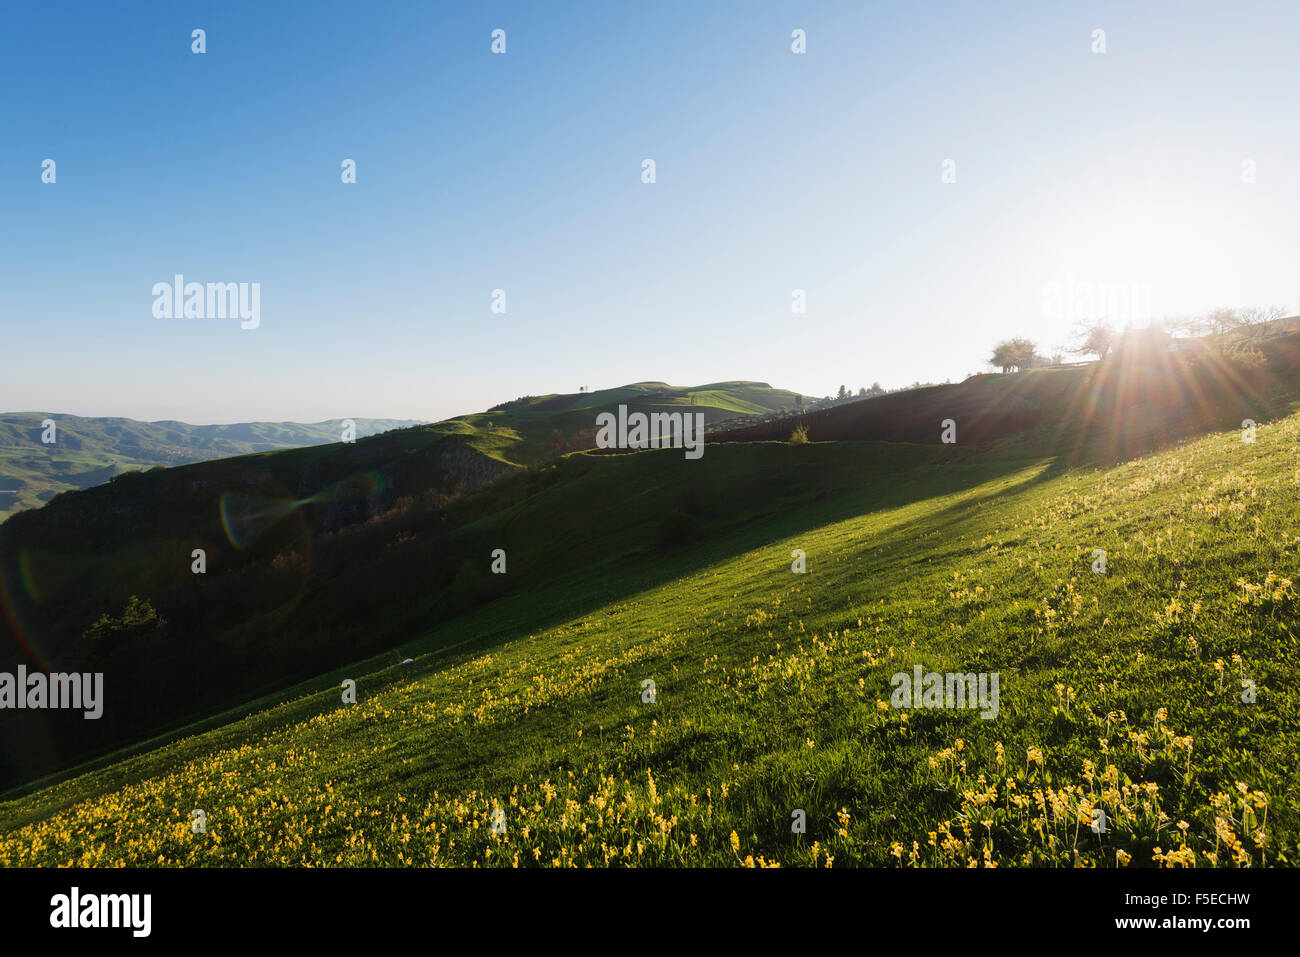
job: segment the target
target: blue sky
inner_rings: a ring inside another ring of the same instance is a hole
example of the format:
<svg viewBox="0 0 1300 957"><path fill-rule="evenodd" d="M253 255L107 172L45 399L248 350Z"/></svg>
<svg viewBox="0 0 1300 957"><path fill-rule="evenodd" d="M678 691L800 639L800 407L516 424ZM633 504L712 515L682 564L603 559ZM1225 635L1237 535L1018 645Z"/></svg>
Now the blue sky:
<svg viewBox="0 0 1300 957"><path fill-rule="evenodd" d="M1300 313L1300 125L1295 124L1300 6L1294 2L945 4L943 3L391 3L49 4L9 7L0 36L0 254L0 409L210 422L375 416L439 419L514 397L655 379L683 386L743 377L814 395L879 382L889 387L980 372L996 339L1025 334L1049 351L1070 341L1071 317L1047 307L1045 289L1086 287L1141 291L1157 316L1272 303ZM179 273L192 282L260 282L262 323L153 317L151 287ZM207 53L191 54L192 29L206 30ZM344 158L357 161L357 183L339 181ZM494 28L506 30L507 54L491 54ZM641 183L642 159L655 159L657 183ZM57 161L57 183L41 183L43 159ZM792 290L806 290L807 313L791 313ZM806 30L807 53L791 53L793 29ZM495 288L507 294L506 315L489 310ZM956 162L956 183L940 181L944 160ZM1092 53L1094 29L1105 30L1106 53Z"/></svg>

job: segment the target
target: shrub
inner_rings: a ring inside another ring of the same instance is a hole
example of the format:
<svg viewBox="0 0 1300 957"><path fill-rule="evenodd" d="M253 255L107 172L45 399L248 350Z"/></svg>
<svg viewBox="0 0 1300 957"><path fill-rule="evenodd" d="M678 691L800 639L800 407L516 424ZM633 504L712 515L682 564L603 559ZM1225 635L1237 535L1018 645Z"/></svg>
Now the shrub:
<svg viewBox="0 0 1300 957"><path fill-rule="evenodd" d="M104 613L84 632L78 644L76 657L93 661L101 661L123 648L129 647L133 641L147 633L165 625L166 621L159 616L150 601L131 595L121 616L115 618L111 613Z"/></svg>
<svg viewBox="0 0 1300 957"><path fill-rule="evenodd" d="M798 445L808 444L809 440L807 429L804 425L799 425L792 432L789 440L791 444Z"/></svg>

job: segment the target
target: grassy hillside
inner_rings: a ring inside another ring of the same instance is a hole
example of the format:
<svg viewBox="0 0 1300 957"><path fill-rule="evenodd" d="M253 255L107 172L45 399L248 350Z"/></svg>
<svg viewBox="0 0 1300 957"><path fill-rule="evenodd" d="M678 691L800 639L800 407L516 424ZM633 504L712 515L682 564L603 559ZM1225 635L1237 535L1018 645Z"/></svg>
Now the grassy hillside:
<svg viewBox="0 0 1300 957"><path fill-rule="evenodd" d="M266 451L339 442L342 419L311 424L258 422L227 425L197 426L175 421L145 422L122 418L103 418L32 412L0 414L0 521L21 510L39 507L61 492L99 485L126 471L181 464ZM414 425L413 420L353 419L359 437ZM42 441L44 420L55 421L54 443Z"/></svg>
<svg viewBox="0 0 1300 957"><path fill-rule="evenodd" d="M702 412L706 426L741 416L759 416L795 405L796 394L760 382L730 381L691 387L674 387L662 382L642 382L616 388L586 392L523 397L499 405L485 412L461 416L437 424L436 428L467 437L472 448L515 465L530 465L564 452L594 448L596 415L605 411L616 412L619 405L626 405L631 412Z"/></svg>
<svg viewBox="0 0 1300 957"><path fill-rule="evenodd" d="M161 466L167 467L278 450L340 443L342 419L310 424L265 422L202 426L173 421L145 422L120 418L97 418L35 412L0 414L0 521L20 511L39 507L62 492L101 485L126 472ZM651 381L587 393L525 397L480 413L463 415L428 426L432 434L455 436L469 449L512 466L534 464L567 452L594 447L596 414L624 404L636 412L693 410L705 414L706 425L743 416L759 416L794 404L795 394L763 383L735 381L684 388ZM413 420L354 419L358 439L417 425ZM56 421L56 443L42 443L43 421Z"/></svg>
<svg viewBox="0 0 1300 957"><path fill-rule="evenodd" d="M115 688L151 687L148 696L124 694L103 719L88 724L75 715L0 709L0 785L8 785L199 718L400 642L417 630L454 617L500 594L503 585L487 574L485 558L494 546L478 516L491 513L499 522L509 505L574 474L540 466L494 491L482 505L456 502L532 460L560 453L541 439L569 420L593 427L597 408L695 408L709 418L779 403L786 394L759 383L718 383L691 390L645 383L602 392L528 399L492 413L383 433L346 445L315 446L117 476L105 485L59 496L44 508L16 515L0 528L0 661L104 672ZM655 504L650 530L670 540L691 520L674 491ZM576 537L593 544L608 541L583 525L584 502L575 500L547 514L547 524L577 523ZM194 550L202 550L207 570L193 572ZM564 558L550 561L553 571L567 567Z"/></svg>
<svg viewBox="0 0 1300 957"><path fill-rule="evenodd" d="M412 634L401 646L248 705L249 715L217 718L0 805L0 864L604 865L655 864L1177 866L1289 864L1297 860L1300 697L1296 681L1300 492L1300 417L1278 400L1277 414L1246 444L1239 429L1217 431L1136 460L1095 468L1013 437L985 449L861 442L715 445L696 463L671 450L623 456L577 455L453 503L454 548L486 569L488 546L507 549L510 569L493 581L493 598ZM907 710L891 705L891 677L920 665L927 671L998 672L1002 697L994 720L969 710ZM378 620L413 596L391 587L371 607ZM358 681L357 704L343 705L337 686L346 677ZM1089 831L1094 806L1106 811L1106 835ZM205 809L207 833L190 832L191 809ZM1083 437L1105 449L1111 421ZM795 809L807 812L807 834L790 832ZM1107 550L1106 574L1093 573L1095 548ZM807 552L807 572L792 572L793 550ZM1243 679L1255 683L1255 701L1242 702Z"/></svg>

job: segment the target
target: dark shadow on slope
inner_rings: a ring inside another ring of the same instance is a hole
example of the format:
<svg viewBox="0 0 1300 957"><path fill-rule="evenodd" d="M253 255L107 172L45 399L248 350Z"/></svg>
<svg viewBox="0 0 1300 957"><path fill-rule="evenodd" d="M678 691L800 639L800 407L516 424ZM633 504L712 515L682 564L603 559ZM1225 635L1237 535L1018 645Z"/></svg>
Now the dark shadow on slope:
<svg viewBox="0 0 1300 957"><path fill-rule="evenodd" d="M136 720L106 727L95 751L109 750L244 701L286 685L405 642L440 621L450 625L472 611L487 642L529 633L696 571L774 539L851 516L958 490L970 481L968 473L942 464L974 454L972 450L829 444L797 448L781 445L719 447L699 462L688 462L676 450L617 457L573 456L548 473L531 473L451 508L459 527L448 533L396 542L411 526L360 525L328 577L310 578L324 568L256 566L232 579L238 587L256 588L259 574L302 591L296 605L261 613L233 634L236 641L222 657L210 643L193 646L192 631L175 629L167 602L153 602L167 625L123 634L139 646L101 667L118 703L144 698ZM47 758L51 751L69 762L95 753L64 745L87 740L79 715L59 725L48 713L35 733L30 723L7 726L9 754L26 739L48 759L15 766L27 778L58 767ZM496 577L487 571L494 548L506 548L509 573ZM165 682L177 706L172 713L156 708ZM341 547L327 534L317 554ZM424 518L445 527L448 519L438 510ZM475 575L463 572L470 555L478 556ZM685 529L673 527L674 511L685 517Z"/></svg>
<svg viewBox="0 0 1300 957"><path fill-rule="evenodd" d="M909 419L880 427L928 430L930 445L722 443L693 463L676 450L616 456L579 455L520 473L461 501L401 502L396 493L446 485L442 457L428 445L445 437L408 430L357 443L130 476L7 524L0 535L0 576L6 597L7 660L67 667L103 662L116 720L97 722L46 712L37 723L0 721L0 735L9 757L5 781L31 777L202 717L429 633L425 649L468 642L482 649L577 617L763 545L847 518L947 495L1015 473L1036 459L1049 464L1019 491L1067 470L1131 458L1210 429L1235 428L1251 411L1261 423L1294 401L1300 339L1290 337L1255 350L1262 357L1127 352L1090 367L985 377L975 387L954 387L969 405L946 401L941 387L908 412L906 393L884 408ZM83 633L100 612L115 620L132 594L152 601L162 623L149 631L100 629L116 646L86 647ZM944 533L979 501L959 502L923 522L928 537ZM958 446L937 445L944 407L957 406ZM207 547L209 573L197 577L189 570L192 547ZM497 577L489 571L496 548L505 551L508 573ZM257 507L258 499L294 506L283 517ZM995 440L986 451L963 444L973 434ZM1025 429L1026 409L1034 409L1039 425ZM981 498L1019 494L1006 488Z"/></svg>
<svg viewBox="0 0 1300 957"><path fill-rule="evenodd" d="M962 463L956 451L855 444L802 447L763 445L716 451L735 460L719 469L724 474L775 478L793 473L779 462L756 466L764 457L821 454L824 458L812 461L811 481L785 483L785 493L763 513L746 514L727 530L719 530L692 545L667 551L651 539L614 557L602 558L539 581L527 590L503 596L403 646L402 654L418 655L414 665L393 669L391 655L360 661L212 717L183 727L81 766L10 790L6 798L26 793L66 777L277 706L277 720L302 720L337 707L337 685L342 676L355 677L367 695L442 669L502 645L598 612L602 607L635 598L641 592L705 570L740 554L791 536L815 532L818 528L876 511L914 504L933 496L960 493L975 481L997 476L1001 465ZM966 498L950 507L952 512L969 511L1030 483L1026 482ZM871 460L883 467L892 455L913 457L907 471L872 473L866 470ZM670 452L628 456L628 467L637 459L648 459L670 472L682 466L669 461ZM550 567L556 546L549 543L527 560L541 568ZM788 557L773 553L773 569L789 570ZM839 472L819 465L846 458L853 459ZM860 464L868 484L853 485L852 474ZM891 531L891 538L908 538L910 522ZM744 497L746 490L730 485L721 494ZM547 514L547 502L541 502L528 521ZM594 457L581 457L574 467L591 468ZM1022 470L1026 462L1009 463L1011 470ZM692 493L699 507L706 494ZM148 768L147 753L135 760Z"/></svg>

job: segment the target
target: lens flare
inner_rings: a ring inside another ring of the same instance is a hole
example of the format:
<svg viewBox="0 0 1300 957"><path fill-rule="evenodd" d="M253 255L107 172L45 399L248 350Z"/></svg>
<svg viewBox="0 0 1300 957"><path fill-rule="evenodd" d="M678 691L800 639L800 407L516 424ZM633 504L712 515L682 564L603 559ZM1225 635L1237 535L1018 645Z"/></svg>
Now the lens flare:
<svg viewBox="0 0 1300 957"><path fill-rule="evenodd" d="M219 505L223 528L231 544L242 551L271 527L296 509L302 503L282 500L255 498L232 493L222 494Z"/></svg>
<svg viewBox="0 0 1300 957"><path fill-rule="evenodd" d="M223 528L230 543L240 550L245 549L269 529L285 517L306 505L327 503L345 499L369 498L383 492L388 484L379 470L370 470L332 484L319 492L306 498L295 500L249 496L236 493L225 493L220 497L219 508Z"/></svg>
<svg viewBox="0 0 1300 957"><path fill-rule="evenodd" d="M19 615L20 604L16 599L24 596L29 604L36 604L41 601L28 552L24 550L19 553L17 564L19 587L11 580L11 570L0 566L0 610L8 626L10 632L26 653L29 662L48 672L51 667L46 657L39 651L30 633L23 625Z"/></svg>

